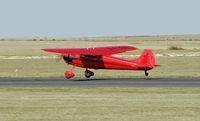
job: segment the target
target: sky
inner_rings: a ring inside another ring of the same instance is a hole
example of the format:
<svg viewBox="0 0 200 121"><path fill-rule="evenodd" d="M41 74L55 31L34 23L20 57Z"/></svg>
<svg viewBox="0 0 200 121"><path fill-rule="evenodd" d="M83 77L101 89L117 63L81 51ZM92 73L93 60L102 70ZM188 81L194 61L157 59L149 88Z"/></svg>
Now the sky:
<svg viewBox="0 0 200 121"><path fill-rule="evenodd" d="M127 36L150 35L164 35L187 34L200 34L200 0L0 0L0 38L9 37L85 37L108 36Z"/></svg>

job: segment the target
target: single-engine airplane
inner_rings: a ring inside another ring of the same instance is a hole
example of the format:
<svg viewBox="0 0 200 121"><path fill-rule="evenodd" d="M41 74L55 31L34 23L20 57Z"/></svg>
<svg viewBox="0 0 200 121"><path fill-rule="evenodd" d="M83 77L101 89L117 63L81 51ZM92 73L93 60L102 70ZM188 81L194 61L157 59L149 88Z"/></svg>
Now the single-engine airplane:
<svg viewBox="0 0 200 121"><path fill-rule="evenodd" d="M85 77L87 78L91 78L89 77L94 76L94 72L93 72L88 69L105 69L124 70L139 70L144 71L145 75L147 76L149 75L147 71L152 69L156 66L159 66L155 64L155 58L153 53L150 49L146 49L142 52L140 56L136 58L131 60L127 60L113 56L113 54L123 53L123 52L136 50L138 48L131 46L108 46L106 47L84 48L46 48L41 50L45 50L44 51L56 53L63 57L64 61L69 64L73 65L72 70L68 71L65 72L65 76L68 80L76 75L73 72L73 71L75 67L79 67L86 68L85 73Z"/></svg>

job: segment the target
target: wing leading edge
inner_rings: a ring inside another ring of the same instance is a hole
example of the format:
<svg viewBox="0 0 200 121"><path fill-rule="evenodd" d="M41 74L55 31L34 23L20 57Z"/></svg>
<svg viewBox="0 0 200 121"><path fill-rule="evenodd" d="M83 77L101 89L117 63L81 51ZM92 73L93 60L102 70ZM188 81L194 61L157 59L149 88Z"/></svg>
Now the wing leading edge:
<svg viewBox="0 0 200 121"><path fill-rule="evenodd" d="M78 55L82 54L87 55L96 55L100 56L109 55L121 53L128 51L132 51L137 49L136 47L130 46L106 46L108 47L103 47L87 48L46 48L41 50L43 50L49 52L57 53L63 55Z"/></svg>

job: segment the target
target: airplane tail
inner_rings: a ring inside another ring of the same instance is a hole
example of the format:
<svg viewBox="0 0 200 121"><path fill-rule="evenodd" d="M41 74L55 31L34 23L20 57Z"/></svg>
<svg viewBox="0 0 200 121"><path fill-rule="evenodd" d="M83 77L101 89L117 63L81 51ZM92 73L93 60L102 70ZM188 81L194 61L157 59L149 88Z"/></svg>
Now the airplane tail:
<svg viewBox="0 0 200 121"><path fill-rule="evenodd" d="M153 52L149 49L145 49L138 58L132 60L132 61L137 63L137 64L141 66L140 68L145 69L143 70L148 70L154 68L155 66L159 66L160 65L156 65L155 62L155 58Z"/></svg>

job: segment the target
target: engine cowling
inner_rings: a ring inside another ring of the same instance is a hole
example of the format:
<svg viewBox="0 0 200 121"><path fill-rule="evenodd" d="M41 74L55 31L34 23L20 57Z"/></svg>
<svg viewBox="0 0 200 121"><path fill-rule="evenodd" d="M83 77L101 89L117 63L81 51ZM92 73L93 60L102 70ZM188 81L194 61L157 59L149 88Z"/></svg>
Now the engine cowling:
<svg viewBox="0 0 200 121"><path fill-rule="evenodd" d="M63 59L66 60L64 61L68 63L74 61L72 60L77 59L75 57L71 56L63 56Z"/></svg>

